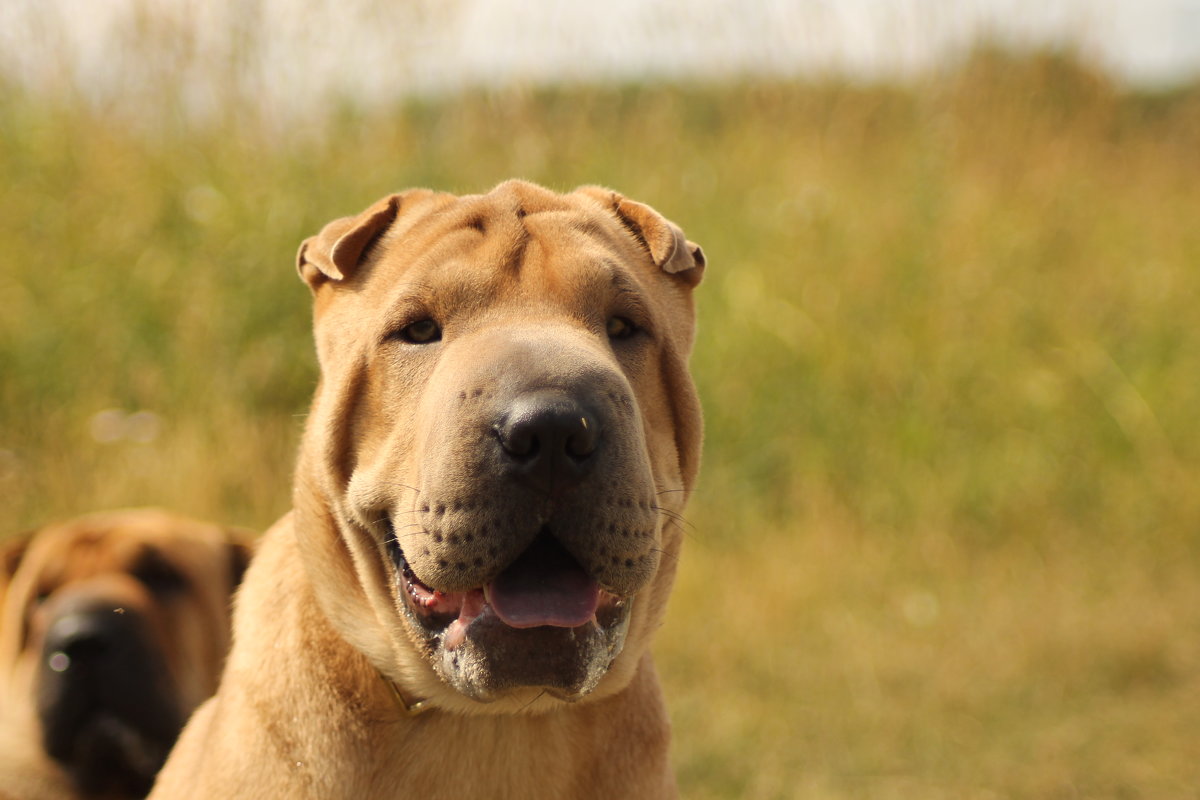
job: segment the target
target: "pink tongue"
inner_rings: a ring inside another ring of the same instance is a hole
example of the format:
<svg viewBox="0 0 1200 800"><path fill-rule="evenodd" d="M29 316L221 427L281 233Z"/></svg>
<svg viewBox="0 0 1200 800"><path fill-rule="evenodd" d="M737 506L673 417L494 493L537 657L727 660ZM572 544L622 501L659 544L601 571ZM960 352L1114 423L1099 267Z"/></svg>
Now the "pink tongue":
<svg viewBox="0 0 1200 800"><path fill-rule="evenodd" d="M516 561L484 588L485 597L498 617L512 628L528 628L541 626L576 627L584 624L593 618L599 601L599 586L552 537L543 534Z"/></svg>

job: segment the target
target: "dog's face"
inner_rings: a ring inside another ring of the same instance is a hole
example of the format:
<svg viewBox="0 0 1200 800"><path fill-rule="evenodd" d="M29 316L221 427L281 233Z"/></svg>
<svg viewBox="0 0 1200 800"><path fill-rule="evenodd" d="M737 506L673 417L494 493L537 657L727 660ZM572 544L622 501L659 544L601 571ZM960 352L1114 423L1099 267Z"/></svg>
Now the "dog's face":
<svg viewBox="0 0 1200 800"><path fill-rule="evenodd" d="M0 665L7 683L5 702L15 707L32 703L27 719L38 729L45 752L62 767L82 793L144 797L190 711L215 690L229 638L229 597L248 559L247 547L219 527L149 509L92 515L38 530L30 540L8 543L5 562L11 579L4 600L0 646Z"/></svg>
<svg viewBox="0 0 1200 800"><path fill-rule="evenodd" d="M417 191L386 198L357 217L336 221L302 246L298 267L315 292L317 346L323 377L302 450L296 499L300 539L310 558L340 557L306 534L329 508L355 568L355 580L382 627L367 621L342 587L324 592L323 604L345 634L390 675L411 685L431 668L445 683L423 690L460 709L462 698L523 704L545 693L565 701L624 685L661 616L675 567L680 533L676 521L696 473L700 434L699 407L685 366L693 331L692 291L704 268L703 254L650 208L593 187L561 195L513 181L484 196L460 197ZM310 575L330 572L310 560Z"/></svg>

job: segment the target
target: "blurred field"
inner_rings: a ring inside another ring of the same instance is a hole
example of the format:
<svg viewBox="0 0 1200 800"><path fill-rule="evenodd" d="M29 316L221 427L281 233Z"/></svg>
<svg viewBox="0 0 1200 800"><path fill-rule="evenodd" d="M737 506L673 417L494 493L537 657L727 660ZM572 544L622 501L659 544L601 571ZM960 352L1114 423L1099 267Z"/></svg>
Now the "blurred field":
<svg viewBox="0 0 1200 800"><path fill-rule="evenodd" d="M708 413L706 458L673 610L656 648L676 723L675 755L684 798L1192 798L1200 796L1200 89L1159 97L1125 94L1067 59L980 53L956 71L905 89L837 84L593 89L472 95L375 112L324 108L310 126L270 124L244 104L203 125L189 125L165 102L150 126L66 97L32 97L0 86L0 527L7 532L97 507L148 503L262 528L287 508L293 450L315 379L306 291L291 266L299 239L387 192L415 184L472 192L517 175L562 189L599 181L660 208L705 247L711 266L700 292L701 328L694 367Z"/></svg>

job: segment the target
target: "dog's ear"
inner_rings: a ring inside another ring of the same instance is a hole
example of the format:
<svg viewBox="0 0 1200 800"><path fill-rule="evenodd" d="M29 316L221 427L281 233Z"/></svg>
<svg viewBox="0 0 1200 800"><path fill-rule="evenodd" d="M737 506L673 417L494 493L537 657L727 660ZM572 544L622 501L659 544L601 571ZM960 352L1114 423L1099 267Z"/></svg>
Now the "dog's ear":
<svg viewBox="0 0 1200 800"><path fill-rule="evenodd" d="M239 586L250 563L254 550L254 535L250 530L239 528L226 528L229 539L228 546L230 562L230 586L235 589Z"/></svg>
<svg viewBox="0 0 1200 800"><path fill-rule="evenodd" d="M693 287L700 283L707 262L702 247L687 240L680 228L672 223L648 205L628 199L613 191L601 187L589 186L576 190L597 200L614 211L621 222L648 250L654 263L666 272L677 276Z"/></svg>
<svg viewBox="0 0 1200 800"><path fill-rule="evenodd" d="M400 209L402 194L392 194L380 200L356 216L337 219L327 224L316 236L310 237L301 244L297 256L297 268L301 277L314 290L327 280L341 281L352 275L370 246L394 221Z"/></svg>
<svg viewBox="0 0 1200 800"><path fill-rule="evenodd" d="M22 560L36 532L31 530L6 539L0 544L0 580L5 580L10 578L14 575Z"/></svg>
<svg viewBox="0 0 1200 800"><path fill-rule="evenodd" d="M27 531L15 536L7 538L0 543L0 600L2 600L8 585L19 567L27 551L36 531Z"/></svg>

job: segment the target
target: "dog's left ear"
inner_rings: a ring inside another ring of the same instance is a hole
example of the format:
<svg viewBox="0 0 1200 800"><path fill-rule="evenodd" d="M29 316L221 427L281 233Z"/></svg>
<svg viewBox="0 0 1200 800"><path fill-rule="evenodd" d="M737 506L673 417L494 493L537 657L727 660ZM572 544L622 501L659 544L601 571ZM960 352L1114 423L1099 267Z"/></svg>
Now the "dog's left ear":
<svg viewBox="0 0 1200 800"><path fill-rule="evenodd" d="M393 194L380 200L356 216L337 219L327 224L316 236L310 237L302 243L297 254L297 268L301 277L314 291L327 280L340 281L352 276L370 245L392 224L400 209L403 195Z"/></svg>
<svg viewBox="0 0 1200 800"><path fill-rule="evenodd" d="M240 528L228 528L227 532L229 539L228 543L230 571L230 586L236 589L240 584L249 565L254 551L254 535L248 530Z"/></svg>
<svg viewBox="0 0 1200 800"><path fill-rule="evenodd" d="M601 187L589 186L576 190L599 201L613 210L623 224L647 248L654 263L666 272L677 276L693 287L700 283L707 262L701 246L687 240L680 228L647 205L624 197L618 193Z"/></svg>

